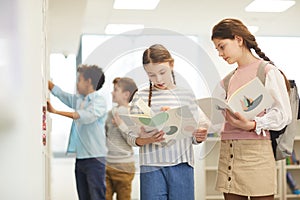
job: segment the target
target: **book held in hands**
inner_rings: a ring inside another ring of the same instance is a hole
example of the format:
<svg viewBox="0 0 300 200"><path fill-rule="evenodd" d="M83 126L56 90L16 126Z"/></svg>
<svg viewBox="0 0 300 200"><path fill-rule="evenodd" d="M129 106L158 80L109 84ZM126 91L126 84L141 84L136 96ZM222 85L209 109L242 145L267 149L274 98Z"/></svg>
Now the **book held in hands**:
<svg viewBox="0 0 300 200"><path fill-rule="evenodd" d="M257 77L252 80L235 91L230 97L227 102L223 99L213 97L209 97L196 100L196 102L201 109L207 116L211 120L212 124L218 124L224 122L224 116L223 112L226 108L233 113L238 112L242 115L248 119L254 119L255 116L262 112L267 108L271 107L274 102L273 98L266 89L260 80Z"/></svg>
<svg viewBox="0 0 300 200"><path fill-rule="evenodd" d="M143 114L129 114L127 115L121 114L120 117L129 128L144 127L149 134L157 132L155 130L159 131L161 130L165 132L164 138L165 138L164 142L155 144L164 145L168 143L173 140L177 140L192 136L194 130L197 129L198 124L195 119L188 105L171 109L157 113L153 113L151 109L141 99L137 102L137 106L143 111Z"/></svg>

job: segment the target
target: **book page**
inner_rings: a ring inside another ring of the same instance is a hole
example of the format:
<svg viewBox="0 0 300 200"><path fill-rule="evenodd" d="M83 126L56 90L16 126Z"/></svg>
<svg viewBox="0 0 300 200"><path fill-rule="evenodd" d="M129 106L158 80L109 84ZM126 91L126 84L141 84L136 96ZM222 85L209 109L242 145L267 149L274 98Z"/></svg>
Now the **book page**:
<svg viewBox="0 0 300 200"><path fill-rule="evenodd" d="M232 94L228 101L228 104L230 107L234 112L238 112L248 119L254 119L255 116L262 112L267 108L271 107L274 101L272 97L261 82L257 76L255 79L251 80L251 81L240 88Z"/></svg>
<svg viewBox="0 0 300 200"><path fill-rule="evenodd" d="M154 113L148 105L140 98L139 98L136 103L136 105L145 115L149 116L153 116L154 114Z"/></svg>
<svg viewBox="0 0 300 200"><path fill-rule="evenodd" d="M176 139L176 140L185 138L186 137L192 137L192 135L195 129L197 129L197 123L192 113L189 108L190 107L186 105L178 108L171 109L165 112L170 116L169 119L164 126L162 130L164 131L166 135L165 137L167 140Z"/></svg>
<svg viewBox="0 0 300 200"><path fill-rule="evenodd" d="M208 98L197 99L196 102L197 104L201 109L207 117L211 122L213 124L221 124L225 122L224 116L223 113L225 110L226 109L230 109L225 100L217 98L211 97L206 97Z"/></svg>

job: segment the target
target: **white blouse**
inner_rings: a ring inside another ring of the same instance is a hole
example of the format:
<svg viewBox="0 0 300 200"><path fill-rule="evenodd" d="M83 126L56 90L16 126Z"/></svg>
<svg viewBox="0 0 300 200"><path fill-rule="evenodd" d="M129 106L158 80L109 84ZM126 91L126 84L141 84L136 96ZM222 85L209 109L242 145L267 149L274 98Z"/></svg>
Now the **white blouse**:
<svg viewBox="0 0 300 200"><path fill-rule="evenodd" d="M271 68L266 75L265 87L268 90L275 101L271 108L266 109L266 114L261 117L255 117L256 124L256 132L259 133L263 130L280 130L292 121L292 114L290 102L288 93L286 87L284 78L279 70L275 66L271 65Z"/></svg>
<svg viewBox="0 0 300 200"><path fill-rule="evenodd" d="M269 70L266 75L265 86L266 88L274 99L274 103L271 107L266 109L266 114L262 116L255 117L256 125L256 133L259 134L263 133L264 135L264 130L280 130L292 121L292 114L289 97L286 87L284 78L279 70L275 66L268 64L268 68ZM216 88L214 92L216 96L225 100L226 92L223 87L222 80Z"/></svg>

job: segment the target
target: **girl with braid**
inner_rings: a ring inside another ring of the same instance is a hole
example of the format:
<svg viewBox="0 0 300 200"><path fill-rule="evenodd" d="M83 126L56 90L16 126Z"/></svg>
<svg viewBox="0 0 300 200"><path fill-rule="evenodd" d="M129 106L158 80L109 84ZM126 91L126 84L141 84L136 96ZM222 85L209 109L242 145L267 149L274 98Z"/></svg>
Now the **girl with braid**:
<svg viewBox="0 0 300 200"><path fill-rule="evenodd" d="M134 95L132 103L132 113L140 113L139 109L135 106L135 102L140 98L147 102L152 111L156 113L172 108L189 105L191 112L195 112L195 116L198 116L199 121L204 122L203 126L191 132L193 136L183 139L174 141L167 143L165 142L160 145L156 143L163 141L164 131L154 131L147 133L142 127L139 137L132 137L131 144L136 146L140 146L140 192L141 200L194 200L194 191L193 148L192 144L198 144L205 140L207 136L207 129L203 127L207 123L205 116L197 111L197 106L194 102L194 94L187 90L176 86L173 69L174 65L174 60L168 50L163 46L159 44L155 44L146 49L143 54L143 66L149 78L150 83L149 88L141 89Z"/></svg>
<svg viewBox="0 0 300 200"><path fill-rule="evenodd" d="M232 64L237 63L237 68L229 81L227 95L224 89L224 78L220 85L223 87L223 94L219 96L227 99L239 88L256 77L257 71L260 64L264 60L269 62L265 68L266 79L265 86L274 99L275 103L257 116L252 121L246 119L238 113L231 114L228 110L225 113L225 124L221 134L221 144L216 189L224 194L225 200L247 200L249 196L251 200L273 200L277 190L277 184L276 165L272 149L269 130L280 130L291 122L292 117L291 112L290 103L283 75L280 72L272 63L268 57L259 48L255 38L241 21L236 19L224 19L213 27L211 38L219 54L227 63ZM256 52L257 56L251 52L252 49Z"/></svg>

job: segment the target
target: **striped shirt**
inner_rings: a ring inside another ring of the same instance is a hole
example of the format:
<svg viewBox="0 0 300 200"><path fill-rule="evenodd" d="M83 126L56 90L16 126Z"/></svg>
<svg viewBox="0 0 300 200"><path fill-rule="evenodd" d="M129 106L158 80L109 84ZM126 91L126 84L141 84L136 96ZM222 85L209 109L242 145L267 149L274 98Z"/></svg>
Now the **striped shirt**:
<svg viewBox="0 0 300 200"><path fill-rule="evenodd" d="M140 147L140 165L155 166L170 166L175 165L186 162L193 167L194 161L193 148L192 144L198 144L193 136L189 138L181 139L172 144L163 146L155 144L151 144L145 145ZM166 106L170 108L174 108L183 106L188 105L193 113L196 120L199 119L198 112L198 108L194 101L195 97L191 91L184 89L177 88L170 90L160 90L156 88L153 88L152 93L151 104L151 108L154 113L160 112L162 107ZM148 102L149 89L144 89L138 91L133 98L132 103L131 113L136 114L142 112L135 106L135 102L140 98L146 102ZM138 135L138 133L131 132L129 138L131 145L135 145L135 140Z"/></svg>

